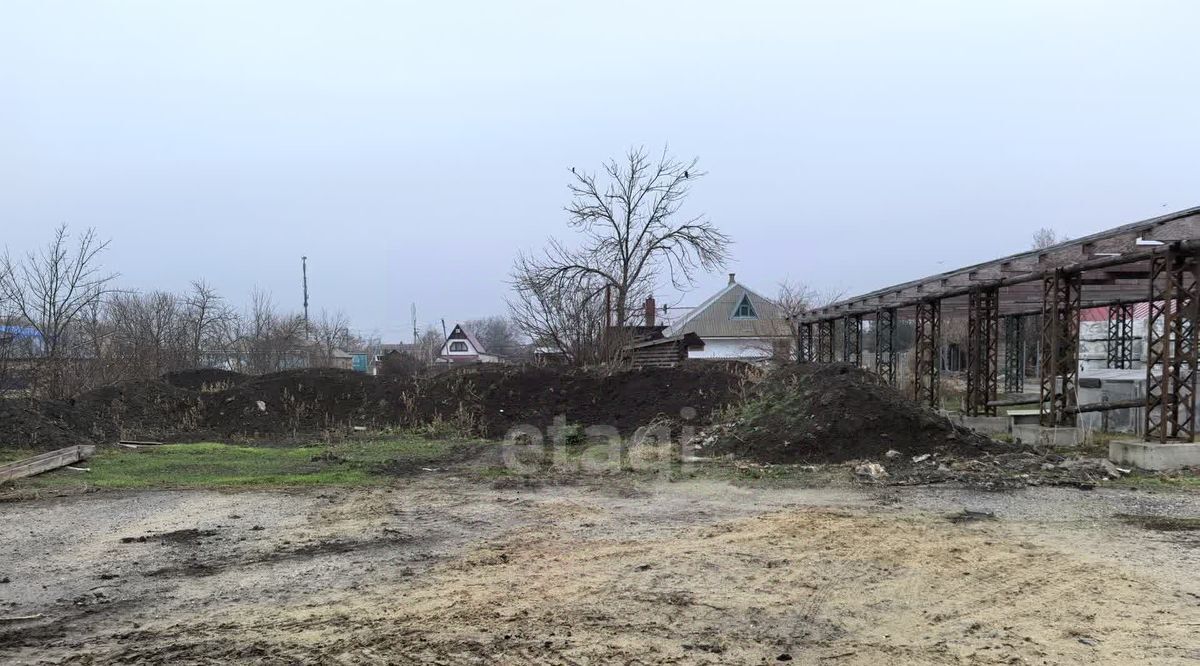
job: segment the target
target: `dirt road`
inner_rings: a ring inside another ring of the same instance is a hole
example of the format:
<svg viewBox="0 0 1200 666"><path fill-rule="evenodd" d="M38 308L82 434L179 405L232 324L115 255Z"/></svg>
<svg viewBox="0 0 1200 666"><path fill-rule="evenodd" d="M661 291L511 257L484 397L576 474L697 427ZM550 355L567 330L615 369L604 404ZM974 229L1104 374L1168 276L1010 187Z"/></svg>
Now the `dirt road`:
<svg viewBox="0 0 1200 666"><path fill-rule="evenodd" d="M711 481L639 486L623 482L503 490L448 475L429 475L386 489L219 493L194 491L111 493L0 504L0 520L8 537L0 549L0 617L40 616L0 623L0 660L9 663L225 663L242 659L266 663L715 663L1113 663L1197 663L1200 653L1200 532L1148 530L1114 516L1123 513L1200 516L1200 496L1041 488L995 495L944 489L745 489ZM952 521L964 509L995 512L996 520L974 514Z"/></svg>

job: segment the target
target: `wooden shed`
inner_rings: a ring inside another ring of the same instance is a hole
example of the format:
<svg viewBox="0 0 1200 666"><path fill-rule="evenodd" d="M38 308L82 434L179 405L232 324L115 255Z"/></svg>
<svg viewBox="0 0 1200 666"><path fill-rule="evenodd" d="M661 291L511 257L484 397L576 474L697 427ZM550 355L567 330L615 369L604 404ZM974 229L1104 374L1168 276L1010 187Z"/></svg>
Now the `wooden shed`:
<svg viewBox="0 0 1200 666"><path fill-rule="evenodd" d="M704 342L694 333L688 333L675 336L660 338L634 343L625 347L624 352L624 358L630 362L633 367L674 367L687 358L690 350L703 350Z"/></svg>

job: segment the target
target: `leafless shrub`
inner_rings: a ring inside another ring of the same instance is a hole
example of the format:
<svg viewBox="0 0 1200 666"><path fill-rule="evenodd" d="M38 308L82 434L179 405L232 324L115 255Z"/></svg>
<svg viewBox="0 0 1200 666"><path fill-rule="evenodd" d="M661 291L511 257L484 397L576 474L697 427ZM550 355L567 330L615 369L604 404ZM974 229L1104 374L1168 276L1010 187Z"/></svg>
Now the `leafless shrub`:
<svg viewBox="0 0 1200 666"><path fill-rule="evenodd" d="M23 259L15 259L6 252L0 264L0 294L22 321L36 330L41 340L44 372L35 374L33 393L58 398L66 393L66 377L64 359L69 358L76 340L71 336L72 328L85 310L98 301L109 291L116 274L105 272L100 263L100 257L109 242L100 240L93 229L88 229L72 243L66 224L56 227L52 240L39 251L31 251Z"/></svg>

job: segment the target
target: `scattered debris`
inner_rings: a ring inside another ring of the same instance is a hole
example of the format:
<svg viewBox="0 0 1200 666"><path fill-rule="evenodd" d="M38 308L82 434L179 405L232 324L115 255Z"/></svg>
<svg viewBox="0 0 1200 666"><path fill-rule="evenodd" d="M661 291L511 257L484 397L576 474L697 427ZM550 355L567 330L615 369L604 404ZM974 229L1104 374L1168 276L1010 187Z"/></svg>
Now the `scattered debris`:
<svg viewBox="0 0 1200 666"><path fill-rule="evenodd" d="M0 617L0 623L6 623L26 621L35 620L43 617L43 613L38 613L32 615L16 616Z"/></svg>
<svg viewBox="0 0 1200 666"><path fill-rule="evenodd" d="M854 469L855 474L861 479L876 481L887 478L889 475L887 471L882 465L872 462L869 462L857 465Z"/></svg>

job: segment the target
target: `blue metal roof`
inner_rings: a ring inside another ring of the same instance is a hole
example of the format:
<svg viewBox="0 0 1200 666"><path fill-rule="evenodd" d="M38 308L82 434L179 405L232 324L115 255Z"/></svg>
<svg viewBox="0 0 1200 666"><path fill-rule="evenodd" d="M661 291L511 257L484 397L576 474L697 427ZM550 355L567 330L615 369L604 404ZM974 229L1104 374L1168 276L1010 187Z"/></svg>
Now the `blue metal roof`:
<svg viewBox="0 0 1200 666"><path fill-rule="evenodd" d="M5 325L0 325L0 333L8 334L16 338L35 338L40 339L42 336L35 328L27 326Z"/></svg>

